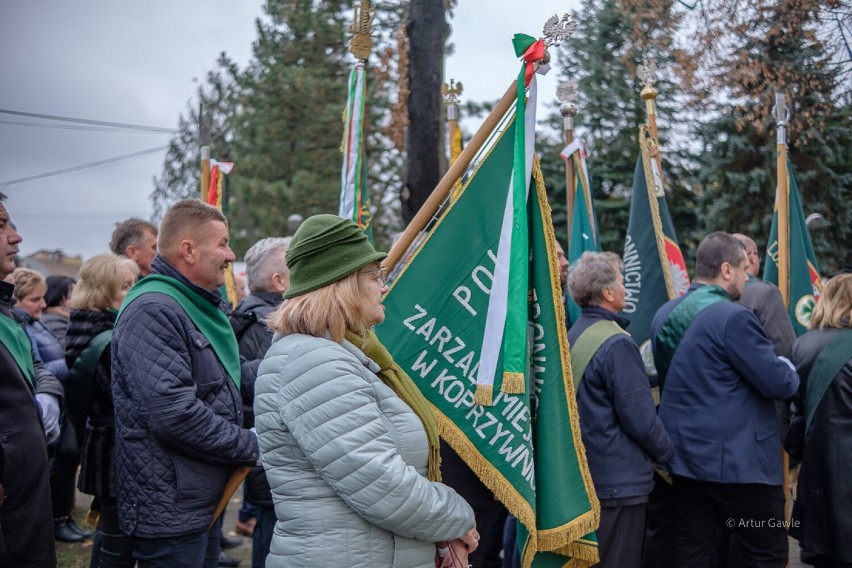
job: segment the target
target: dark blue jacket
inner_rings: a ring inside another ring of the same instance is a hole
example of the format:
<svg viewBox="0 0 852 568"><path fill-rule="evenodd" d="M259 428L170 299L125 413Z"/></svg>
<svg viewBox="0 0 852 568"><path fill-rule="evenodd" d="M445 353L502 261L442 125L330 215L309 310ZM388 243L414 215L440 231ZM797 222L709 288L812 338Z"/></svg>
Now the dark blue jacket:
<svg viewBox="0 0 852 568"><path fill-rule="evenodd" d="M590 470L598 498L604 500L645 497L653 490L653 463L666 464L672 456L672 444L656 414L648 380L638 348L630 335L618 334L609 338L597 351L584 372L577 394L577 400L582 437ZM568 340L572 346L588 327L601 320L612 320L624 329L629 321L606 309L598 307L585 307L576 323L569 329Z"/></svg>
<svg viewBox="0 0 852 568"><path fill-rule="evenodd" d="M242 394L230 378L208 342L174 299L159 293L148 293L138 298L125 308L115 326L112 344L112 385L116 426L115 463L121 530L127 534L146 537L176 536L206 530L233 466L239 464L254 464L258 456L257 437L243 426ZM152 272L176 278L207 300L222 308L221 297L194 285L158 255L152 265ZM243 396L252 397L258 362L243 363L242 376Z"/></svg>
<svg viewBox="0 0 852 568"><path fill-rule="evenodd" d="M45 369L62 382L66 379L69 371L66 365L64 348L54 334L39 320L34 319L21 309L14 308L16 318L23 326L32 343L36 356L36 360L42 362Z"/></svg>
<svg viewBox="0 0 852 568"><path fill-rule="evenodd" d="M781 442L773 400L788 399L795 394L799 384L798 374L775 355L773 346L753 311L727 300L705 307L693 320L673 356L663 389L659 414L675 447L675 455L670 465L672 473L693 479L721 483L753 483L781 485L783 481L780 446ZM652 343L656 357L656 337L669 314L681 301L702 284L693 284L685 296L663 304L651 323Z"/></svg>

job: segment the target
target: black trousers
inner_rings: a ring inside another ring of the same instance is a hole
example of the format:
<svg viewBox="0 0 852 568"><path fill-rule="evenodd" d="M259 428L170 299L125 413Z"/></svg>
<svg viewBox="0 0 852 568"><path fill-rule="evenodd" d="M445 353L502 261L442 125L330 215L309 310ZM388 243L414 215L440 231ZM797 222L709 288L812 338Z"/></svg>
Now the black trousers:
<svg viewBox="0 0 852 568"><path fill-rule="evenodd" d="M639 568L641 564L646 516L646 502L627 506L607 506L601 503L601 510L600 523L597 533L599 547L600 563L595 566L599 568Z"/></svg>
<svg viewBox="0 0 852 568"><path fill-rule="evenodd" d="M784 512L784 497L782 487L759 484L727 484L699 481L674 475L674 492L677 523L675 529L675 565L679 568L708 568L712 560L717 526L723 526L731 530L740 544L744 566L751 568L784 568L788 560L788 546Z"/></svg>

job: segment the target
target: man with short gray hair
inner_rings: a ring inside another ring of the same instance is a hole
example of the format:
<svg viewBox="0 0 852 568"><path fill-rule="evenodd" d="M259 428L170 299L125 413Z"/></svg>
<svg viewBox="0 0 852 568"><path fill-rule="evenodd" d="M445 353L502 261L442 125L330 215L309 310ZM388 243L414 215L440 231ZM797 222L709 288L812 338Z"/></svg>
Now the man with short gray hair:
<svg viewBox="0 0 852 568"><path fill-rule="evenodd" d="M289 270L286 263L285 256L291 238L272 237L263 239L254 244L245 254L246 270L250 294L239 303L230 316L231 322L237 336L241 354L250 360L262 358L271 344L272 334L266 327L266 318L283 300L282 294L289 286Z"/></svg>
<svg viewBox="0 0 852 568"><path fill-rule="evenodd" d="M672 457L673 449L667 434L656 414L650 388L637 345L624 329L630 323L618 314L625 306L625 288L623 282L621 258L610 252L586 252L569 267L568 286L571 296L581 309L581 315L568 332L581 433L592 479L601 507L600 526L597 533L602 568L638 568L641 563L646 507L653 486L653 463L664 464Z"/></svg>

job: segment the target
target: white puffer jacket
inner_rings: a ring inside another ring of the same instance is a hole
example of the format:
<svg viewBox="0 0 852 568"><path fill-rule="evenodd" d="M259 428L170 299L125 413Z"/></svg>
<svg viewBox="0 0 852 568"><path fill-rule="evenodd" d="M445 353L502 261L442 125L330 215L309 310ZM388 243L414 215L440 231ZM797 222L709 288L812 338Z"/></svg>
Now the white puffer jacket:
<svg viewBox="0 0 852 568"><path fill-rule="evenodd" d="M423 568L434 566L435 542L458 538L475 524L472 509L453 489L426 479L428 448L425 432L416 414L375 375L380 368L351 343L338 344L326 339L296 334L275 340L258 370L254 405L256 424L263 461L272 490L277 520L266 568L378 567Z"/></svg>

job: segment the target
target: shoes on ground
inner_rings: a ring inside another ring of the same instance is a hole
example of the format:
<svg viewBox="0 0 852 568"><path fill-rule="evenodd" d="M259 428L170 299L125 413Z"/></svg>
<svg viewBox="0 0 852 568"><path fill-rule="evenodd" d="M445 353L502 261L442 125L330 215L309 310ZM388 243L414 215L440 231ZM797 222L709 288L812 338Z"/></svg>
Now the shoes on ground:
<svg viewBox="0 0 852 568"><path fill-rule="evenodd" d="M235 527L235 532L240 535L248 537L252 537L255 526L257 521L255 517L250 517L245 521L237 520Z"/></svg>
<svg viewBox="0 0 852 568"><path fill-rule="evenodd" d="M90 538L93 534L93 532L89 530L86 530L78 526L72 517L68 517L67 523L70 528L81 535L85 538Z"/></svg>
<svg viewBox="0 0 852 568"><path fill-rule="evenodd" d="M72 528L72 526L68 517L58 519L54 520L54 535L56 541L70 543L76 543L84 541L87 537Z"/></svg>
<svg viewBox="0 0 852 568"><path fill-rule="evenodd" d="M219 557L219 563L218 561L220 567L237 567L240 565L240 561L233 558L224 552L220 550Z"/></svg>
<svg viewBox="0 0 852 568"><path fill-rule="evenodd" d="M243 542L243 538L233 538L229 537L223 532L220 538L220 548L224 550L235 548L241 546Z"/></svg>

